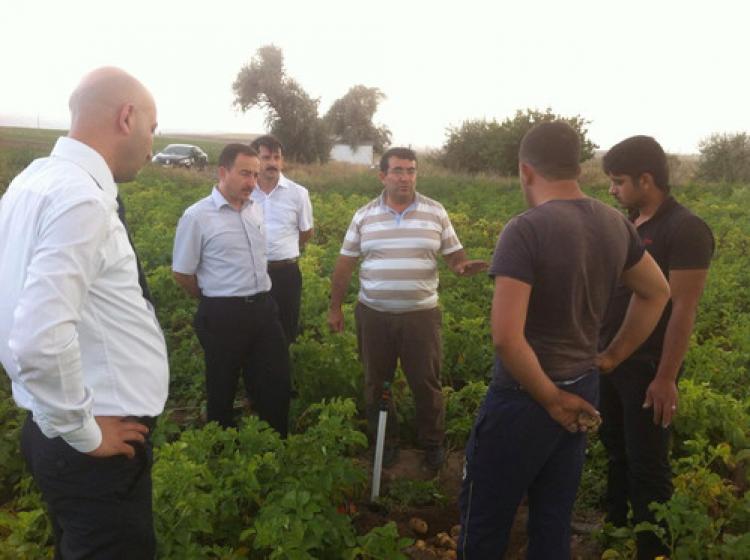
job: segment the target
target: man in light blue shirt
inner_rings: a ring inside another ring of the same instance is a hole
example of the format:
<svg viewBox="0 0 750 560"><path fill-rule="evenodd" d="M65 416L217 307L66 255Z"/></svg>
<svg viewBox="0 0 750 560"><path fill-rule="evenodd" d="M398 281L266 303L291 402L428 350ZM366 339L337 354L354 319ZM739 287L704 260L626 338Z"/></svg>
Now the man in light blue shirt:
<svg viewBox="0 0 750 560"><path fill-rule="evenodd" d="M219 156L219 181L210 194L187 209L180 220L176 231L172 266L175 279L186 292L200 300L193 324L204 351L206 364L207 411L208 421L216 421L224 427L234 426L233 406L240 370L247 390L252 387L251 399L261 419L266 421L283 436L287 435L290 392L289 360L286 341L278 315L277 306L270 294L271 282L267 272L266 245L262 215L250 195L256 184L260 164L257 152L244 144L228 144Z"/></svg>

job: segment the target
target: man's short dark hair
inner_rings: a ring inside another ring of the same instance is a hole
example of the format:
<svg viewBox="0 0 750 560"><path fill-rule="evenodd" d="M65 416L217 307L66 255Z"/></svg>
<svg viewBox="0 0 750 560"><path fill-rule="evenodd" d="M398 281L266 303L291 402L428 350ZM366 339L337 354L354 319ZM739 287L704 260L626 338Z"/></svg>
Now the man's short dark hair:
<svg viewBox="0 0 750 560"><path fill-rule="evenodd" d="M666 193L670 192L669 179L669 169L667 157L663 149L655 139L649 136L639 135L625 139L614 146L606 153L603 159L603 169L606 174L619 175L627 175L636 183L644 173L650 174L658 188Z"/></svg>
<svg viewBox="0 0 750 560"><path fill-rule="evenodd" d="M250 144L251 147L258 152L260 152L260 146L267 148L271 153L279 152L283 154L283 145L277 138L272 135L262 135L253 140Z"/></svg>
<svg viewBox="0 0 750 560"><path fill-rule="evenodd" d="M403 147L395 147L387 150L381 157L379 166L382 173L387 173L389 168L389 159L392 157L417 162L417 156L415 151L409 148Z"/></svg>
<svg viewBox="0 0 750 560"><path fill-rule="evenodd" d="M244 155L254 157L258 157L258 152L251 147L245 144L235 143L231 143L224 147L218 159L218 165L227 169L231 169L238 155Z"/></svg>
<svg viewBox="0 0 750 560"><path fill-rule="evenodd" d="M540 175L549 180L565 180L576 179L580 172L580 165L581 147L579 134L569 124L563 121L553 121L538 124L531 128L524 136L521 142L519 152L519 160L533 167Z"/></svg>

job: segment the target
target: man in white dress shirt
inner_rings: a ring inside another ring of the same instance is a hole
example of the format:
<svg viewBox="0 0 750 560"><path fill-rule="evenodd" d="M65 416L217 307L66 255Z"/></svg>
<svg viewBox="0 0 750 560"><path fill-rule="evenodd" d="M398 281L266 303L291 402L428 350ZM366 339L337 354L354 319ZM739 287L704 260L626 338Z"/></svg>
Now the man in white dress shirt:
<svg viewBox="0 0 750 560"><path fill-rule="evenodd" d="M263 207L267 245L268 272L272 282L271 294L279 308L279 315L288 343L293 343L296 339L298 332L302 284L302 279L298 263L301 250L313 235L313 220L312 207L307 189L285 177L282 173L284 160L282 143L273 136L265 135L255 139L250 145L259 153L261 165L257 188L253 191L251 197Z"/></svg>
<svg viewBox="0 0 750 560"><path fill-rule="evenodd" d="M117 183L131 181L150 158L157 113L152 95L137 80L120 69L105 66L86 75L70 98L71 127L67 137L59 138L50 156L34 161L11 184L0 202L0 361L11 379L15 403L30 411L21 435L22 452L47 504L54 531L57 558L154 558L155 548L151 503L151 445L147 436L167 400L168 370L165 341L151 306L144 298L139 284L135 253L117 213Z"/></svg>
<svg viewBox="0 0 750 560"><path fill-rule="evenodd" d="M287 433L290 390L288 348L278 316L277 306L270 294L271 282L267 272L266 245L262 213L250 196L255 187L260 165L258 156L254 149L244 144L229 144L223 150L218 160L219 181L210 194L187 209L178 223L174 244L172 269L175 279L187 293L200 300L194 321L194 328L204 351L206 367L207 417L225 427L236 426L233 408L240 370L242 372L246 391L261 419L266 421L284 437Z"/></svg>

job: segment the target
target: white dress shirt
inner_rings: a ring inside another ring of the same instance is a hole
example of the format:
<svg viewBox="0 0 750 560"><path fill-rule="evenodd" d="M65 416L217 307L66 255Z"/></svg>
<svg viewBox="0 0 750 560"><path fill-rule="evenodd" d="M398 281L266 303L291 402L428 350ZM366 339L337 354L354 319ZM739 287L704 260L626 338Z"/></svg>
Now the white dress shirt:
<svg viewBox="0 0 750 560"><path fill-rule="evenodd" d="M241 297L269 291L272 285L267 272L263 218L259 205L249 199L239 211L229 204L215 186L210 196L200 200L185 211L178 224L174 242L172 270L179 273L196 276L202 295L210 297Z"/></svg>
<svg viewBox="0 0 750 560"><path fill-rule="evenodd" d="M62 436L73 448L84 453L95 449L101 444L101 432L93 415L156 416L162 412L168 389L168 367L164 337L149 303L144 299L138 281L135 255L116 211L117 186L104 159L90 147L71 138L59 138L50 156L33 161L11 184L0 202L0 360L12 381L13 396L18 405L32 411L34 419L46 437Z"/></svg>
<svg viewBox="0 0 750 560"><path fill-rule="evenodd" d="M276 261L295 258L299 257L299 233L307 231L313 228L313 220L312 207L307 189L280 174L279 183L267 194L257 187L252 191L252 199L256 201L262 206L265 220L267 244L267 255L268 261Z"/></svg>

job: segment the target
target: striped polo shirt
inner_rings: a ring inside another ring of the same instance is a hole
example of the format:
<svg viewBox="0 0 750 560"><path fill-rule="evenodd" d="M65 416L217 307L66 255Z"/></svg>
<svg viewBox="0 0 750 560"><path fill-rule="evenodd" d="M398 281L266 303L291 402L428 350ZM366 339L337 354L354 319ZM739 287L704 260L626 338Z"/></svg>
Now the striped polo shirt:
<svg viewBox="0 0 750 560"><path fill-rule="evenodd" d="M382 194L356 212L348 229L340 254L351 257L361 257L359 301L375 310L387 312L404 312L433 308L437 306L438 269L437 254L447 255L462 249L446 211L440 203L416 192L414 202L400 214L386 205Z"/></svg>

